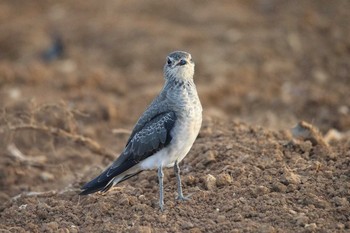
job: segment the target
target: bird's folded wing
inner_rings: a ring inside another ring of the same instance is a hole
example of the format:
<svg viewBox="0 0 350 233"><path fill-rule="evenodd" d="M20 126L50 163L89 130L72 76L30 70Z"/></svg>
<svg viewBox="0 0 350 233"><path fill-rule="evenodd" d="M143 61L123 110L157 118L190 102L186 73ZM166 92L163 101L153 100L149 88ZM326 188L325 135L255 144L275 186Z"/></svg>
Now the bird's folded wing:
<svg viewBox="0 0 350 233"><path fill-rule="evenodd" d="M129 139L128 143L125 148L121 156L110 166L106 175L109 176L113 176L117 175L120 166L125 163L136 164L154 154L160 150L168 145L172 139L171 132L175 124L177 118L174 112L170 111L171 112L164 112L156 115L147 122L139 131L134 133L133 137Z"/></svg>
<svg viewBox="0 0 350 233"><path fill-rule="evenodd" d="M111 187L113 178L121 174L137 164L141 161L154 154L169 144L172 138L171 133L176 121L176 116L174 112L164 112L155 115L148 121L144 123L143 127L139 127L139 130L135 131L134 132L128 142L123 152L115 162L97 177L83 186L81 194L87 194L102 190L106 190ZM122 177L121 181L130 178L133 174Z"/></svg>

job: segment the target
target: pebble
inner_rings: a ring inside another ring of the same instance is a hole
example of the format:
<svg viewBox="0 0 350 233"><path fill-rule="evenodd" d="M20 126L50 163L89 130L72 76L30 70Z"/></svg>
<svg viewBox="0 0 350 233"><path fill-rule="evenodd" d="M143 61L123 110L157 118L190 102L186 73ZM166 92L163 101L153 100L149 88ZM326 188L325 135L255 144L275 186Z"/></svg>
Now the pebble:
<svg viewBox="0 0 350 233"><path fill-rule="evenodd" d="M231 176L230 175L226 173L221 173L223 174L219 174L217 178L217 182L216 183L218 187L221 187L226 186L232 184L233 180Z"/></svg>
<svg viewBox="0 0 350 233"><path fill-rule="evenodd" d="M272 185L272 191L277 192L285 193L287 189L287 187L283 184L279 182L274 182Z"/></svg>
<svg viewBox="0 0 350 233"><path fill-rule="evenodd" d="M209 174L208 174L204 177L204 181L205 187L207 190L214 190L216 187L216 179L213 175Z"/></svg>
<svg viewBox="0 0 350 233"><path fill-rule="evenodd" d="M138 199L137 198L133 196L129 196L128 199L129 204L132 206L133 206L138 203L139 203Z"/></svg>
<svg viewBox="0 0 350 233"><path fill-rule="evenodd" d="M270 192L270 189L264 186L253 186L249 188L249 193L252 197L256 198L256 197L264 195Z"/></svg>
<svg viewBox="0 0 350 233"><path fill-rule="evenodd" d="M54 175L48 172L44 172L40 173L40 178L44 181L50 181L54 180L55 176L54 178Z"/></svg>
<svg viewBox="0 0 350 233"><path fill-rule="evenodd" d="M306 226L307 222L308 224L309 218L303 213L300 214L295 218L296 222L297 225L302 226Z"/></svg>
<svg viewBox="0 0 350 233"><path fill-rule="evenodd" d="M226 216L222 215L218 215L217 220L218 223L221 223L225 221L226 220Z"/></svg>
<svg viewBox="0 0 350 233"><path fill-rule="evenodd" d="M190 186L192 186L196 184L196 178L194 176L190 175L189 175L185 177L184 182L185 183Z"/></svg>
<svg viewBox="0 0 350 233"><path fill-rule="evenodd" d="M338 229L344 230L343 229L345 228L345 224L341 223L337 223L336 225Z"/></svg>
<svg viewBox="0 0 350 233"><path fill-rule="evenodd" d="M315 80L319 83L324 83L329 79L328 76L325 71L324 71L320 69L316 69L312 71L312 75Z"/></svg>
<svg viewBox="0 0 350 233"><path fill-rule="evenodd" d="M258 194L266 194L270 192L270 189L264 186L258 186L257 189Z"/></svg>
<svg viewBox="0 0 350 233"><path fill-rule="evenodd" d="M316 223L312 223L310 224L305 224L305 226L304 227L309 230L313 231L316 230L317 226Z"/></svg>
<svg viewBox="0 0 350 233"><path fill-rule="evenodd" d="M293 184L299 184L301 183L301 179L300 176L294 173L287 169L284 169L283 174L281 178L281 182L286 185Z"/></svg>
<svg viewBox="0 0 350 233"><path fill-rule="evenodd" d="M345 207L349 206L349 202L348 202L347 198L335 197L331 200L335 203L336 206L341 206Z"/></svg>
<svg viewBox="0 0 350 233"><path fill-rule="evenodd" d="M184 221L184 223L183 221L181 225L183 229L189 229L194 227L194 225L190 222L188 222Z"/></svg>
<svg viewBox="0 0 350 233"><path fill-rule="evenodd" d="M240 214L238 213L233 215L233 219L231 219L235 222L239 222L243 220L243 216Z"/></svg>
<svg viewBox="0 0 350 233"><path fill-rule="evenodd" d="M163 214L164 215L160 215L158 219L159 222L164 223L167 221L167 216Z"/></svg>
<svg viewBox="0 0 350 233"><path fill-rule="evenodd" d="M58 230L59 224L56 222L51 222L44 224L42 230L44 232L56 232Z"/></svg>
<svg viewBox="0 0 350 233"><path fill-rule="evenodd" d="M138 196L139 201L141 201L141 203L142 203L147 200L145 196L146 195L141 194L143 195Z"/></svg>
<svg viewBox="0 0 350 233"><path fill-rule="evenodd" d="M70 233L78 233L79 231L79 230L75 225L71 225L70 229Z"/></svg>
<svg viewBox="0 0 350 233"><path fill-rule="evenodd" d="M202 162L204 166L205 164L205 166L211 163L216 161L216 155L214 151L212 150L210 150L206 152L203 156L203 160Z"/></svg>
<svg viewBox="0 0 350 233"><path fill-rule="evenodd" d="M128 197L123 195L119 200L118 198L118 204L124 206L125 205L129 205L129 201Z"/></svg>

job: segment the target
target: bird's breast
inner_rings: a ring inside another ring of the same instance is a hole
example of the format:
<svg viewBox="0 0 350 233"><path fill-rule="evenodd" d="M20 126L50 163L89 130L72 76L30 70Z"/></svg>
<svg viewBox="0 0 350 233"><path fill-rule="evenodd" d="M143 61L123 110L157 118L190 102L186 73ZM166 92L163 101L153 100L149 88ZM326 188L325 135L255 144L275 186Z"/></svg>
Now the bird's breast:
<svg viewBox="0 0 350 233"><path fill-rule="evenodd" d="M194 84L183 88L182 86L178 86L170 88L165 95L169 108L175 112L177 119L171 132L172 139L168 146L161 150L144 161L139 165L143 169L153 169L162 166L167 167L174 166L175 161L180 162L187 154L191 148L199 132L202 122L202 107Z"/></svg>

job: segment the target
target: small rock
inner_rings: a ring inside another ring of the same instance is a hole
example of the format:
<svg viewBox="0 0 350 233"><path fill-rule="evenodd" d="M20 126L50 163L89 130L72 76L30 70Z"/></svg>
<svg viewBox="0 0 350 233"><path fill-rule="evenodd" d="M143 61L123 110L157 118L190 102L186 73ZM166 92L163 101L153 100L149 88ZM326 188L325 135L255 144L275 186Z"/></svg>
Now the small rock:
<svg viewBox="0 0 350 233"><path fill-rule="evenodd" d="M129 205L129 200L127 196L126 195L122 195L120 199L118 199L118 204L124 206L125 205Z"/></svg>
<svg viewBox="0 0 350 233"><path fill-rule="evenodd" d="M184 222L186 221L182 222L181 227L184 229L189 229L194 227L194 225L190 222Z"/></svg>
<svg viewBox="0 0 350 233"><path fill-rule="evenodd" d="M145 194L144 196L143 194L138 197L138 198L141 202L142 203L147 200L145 196Z"/></svg>
<svg viewBox="0 0 350 233"><path fill-rule="evenodd" d="M44 224L42 230L44 232L56 232L58 230L59 224L56 222L51 222Z"/></svg>
<svg viewBox="0 0 350 233"><path fill-rule="evenodd" d="M252 197L256 198L256 197L264 195L270 192L270 189L264 186L251 186L253 187L249 188L250 194Z"/></svg>
<svg viewBox="0 0 350 233"><path fill-rule="evenodd" d="M299 184L301 183L301 179L300 176L294 173L288 169L285 168L283 172L282 178L281 179L281 183L286 184L284 185L295 184Z"/></svg>
<svg viewBox="0 0 350 233"><path fill-rule="evenodd" d="M266 194L270 192L270 189L264 186L258 186L257 188L257 192L260 194Z"/></svg>
<svg viewBox="0 0 350 233"><path fill-rule="evenodd" d="M303 213L302 213L298 215L295 219L297 225L302 226L306 226L307 222L308 224L309 218Z"/></svg>
<svg viewBox="0 0 350 233"><path fill-rule="evenodd" d="M54 180L54 175L48 172L44 172L40 173L40 178L44 181L50 181Z"/></svg>
<svg viewBox="0 0 350 233"><path fill-rule="evenodd" d="M203 161L202 162L204 166L205 164L205 166L211 163L216 161L216 157L215 159L216 155L215 152L211 150L210 150L206 152L203 157Z"/></svg>
<svg viewBox="0 0 350 233"><path fill-rule="evenodd" d="M146 210L148 206L145 204L138 204L133 206L132 205L132 210L135 211L145 211L145 208Z"/></svg>
<svg viewBox="0 0 350 233"><path fill-rule="evenodd" d="M234 214L232 220L235 222L239 222L243 220L243 216L241 214L237 213L238 214Z"/></svg>
<svg viewBox="0 0 350 233"><path fill-rule="evenodd" d="M333 203L337 206L341 206L346 207L349 205L348 199L347 201L347 198L335 197L332 199Z"/></svg>
<svg viewBox="0 0 350 233"><path fill-rule="evenodd" d="M194 176L190 175L186 176L184 179L184 183L187 185L192 186L196 184L197 182L196 183L196 178Z"/></svg>
<svg viewBox="0 0 350 233"><path fill-rule="evenodd" d="M226 173L221 173L223 174L219 174L217 178L217 182L216 183L218 187L221 187L226 186L232 184L233 180L231 176L230 175Z"/></svg>
<svg viewBox="0 0 350 233"><path fill-rule="evenodd" d="M209 174L205 176L204 181L205 188L208 190L214 190L216 187L216 179L213 175Z"/></svg>
<svg viewBox="0 0 350 233"><path fill-rule="evenodd" d="M248 202L247 201L246 198L242 197L238 198L239 201L244 204Z"/></svg>
<svg viewBox="0 0 350 233"><path fill-rule="evenodd" d="M162 223L165 223L167 220L167 216L165 215L161 215L160 217L159 215L158 221Z"/></svg>
<svg viewBox="0 0 350 233"><path fill-rule="evenodd" d="M319 69L314 69L316 70L313 70L312 74L314 79L319 83L324 83L328 80L328 76L323 70Z"/></svg>
<svg viewBox="0 0 350 233"><path fill-rule="evenodd" d="M338 223L336 224L337 228L342 230L345 229L345 224L341 223Z"/></svg>
<svg viewBox="0 0 350 233"><path fill-rule="evenodd" d="M225 221L226 219L227 218L223 215L218 215L217 220L218 223L221 223Z"/></svg>
<svg viewBox="0 0 350 233"><path fill-rule="evenodd" d="M304 153L306 155L310 154L311 151L313 146L312 145L311 141L303 141L305 142L300 142L299 144L300 148Z"/></svg>
<svg viewBox="0 0 350 233"><path fill-rule="evenodd" d="M298 186L293 184L289 184L287 187L287 188L286 192L289 193L296 191L298 188Z"/></svg>
<svg viewBox="0 0 350 233"><path fill-rule="evenodd" d="M129 198L128 196L128 201L131 206L133 206L138 203L139 203L138 198L137 198L134 196L130 196Z"/></svg>
<svg viewBox="0 0 350 233"><path fill-rule="evenodd" d="M289 213L293 215L297 214L297 212L291 209L289 209Z"/></svg>
<svg viewBox="0 0 350 233"><path fill-rule="evenodd" d="M350 110L348 106L344 105L343 105L338 108L338 112L344 115L346 115L350 113Z"/></svg>
<svg viewBox="0 0 350 233"><path fill-rule="evenodd" d="M74 225L70 225L72 226L68 229L70 229L70 233L78 233L79 232L79 228L78 228Z"/></svg>
<svg viewBox="0 0 350 233"><path fill-rule="evenodd" d="M312 231L316 230L317 226L316 223L312 223L310 224L305 224L305 226L304 227L309 230Z"/></svg>
<svg viewBox="0 0 350 233"><path fill-rule="evenodd" d="M312 204L313 205L318 208L320 208L324 209L328 207L329 207L329 202L325 200L321 197L318 196L314 194L309 194L309 197L305 199L305 203L308 205Z"/></svg>
<svg viewBox="0 0 350 233"><path fill-rule="evenodd" d="M279 182L276 182L272 184L272 191L277 192L285 193L287 189L287 187L283 184Z"/></svg>
<svg viewBox="0 0 350 233"><path fill-rule="evenodd" d="M19 209L22 210L26 209L27 205L28 204L21 204L23 205L19 206Z"/></svg>

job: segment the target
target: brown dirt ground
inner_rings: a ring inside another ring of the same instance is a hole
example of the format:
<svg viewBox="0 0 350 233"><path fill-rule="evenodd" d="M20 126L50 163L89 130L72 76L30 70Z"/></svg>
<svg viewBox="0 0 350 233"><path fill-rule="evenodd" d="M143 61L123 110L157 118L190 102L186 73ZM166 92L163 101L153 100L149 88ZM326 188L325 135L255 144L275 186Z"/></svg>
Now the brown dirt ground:
<svg viewBox="0 0 350 233"><path fill-rule="evenodd" d="M350 231L350 27L350 1L288 1L266 0L232 1L121 1L65 0L57 2L40 0L36 1L4 0L0 5L0 232L261 232L346 232ZM176 184L171 168L165 171L165 212L160 212L157 205L158 195L156 171L147 171L119 185L105 195L98 194L81 197L77 195L82 184L95 176L116 157L123 147L135 121L162 86L162 67L167 53L179 49L191 52L196 63L195 79L204 109L204 122L199 136L189 154L181 164L184 190L185 194L192 194L190 202L180 203L175 202ZM325 134L330 130L337 130L328 147L292 139L289 130L300 120L311 122ZM40 53L51 44L51 34L61 35L65 46L64 57L49 63L40 60Z"/></svg>

